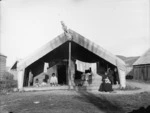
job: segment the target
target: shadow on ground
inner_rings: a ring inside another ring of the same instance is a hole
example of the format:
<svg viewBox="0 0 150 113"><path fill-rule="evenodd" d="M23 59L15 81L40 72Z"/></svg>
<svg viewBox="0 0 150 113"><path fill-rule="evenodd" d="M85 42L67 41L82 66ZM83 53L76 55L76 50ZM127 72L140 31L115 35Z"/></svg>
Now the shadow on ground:
<svg viewBox="0 0 150 113"><path fill-rule="evenodd" d="M135 110L134 110L128 113L150 113L150 106L146 107L148 108L140 107L139 109Z"/></svg>
<svg viewBox="0 0 150 113"><path fill-rule="evenodd" d="M88 102L92 104L96 107L101 111L108 113L124 113L125 112L118 103L114 102L115 101L111 102L109 101L104 97L106 96L100 95L99 96L99 97L89 92L84 92L80 91L79 94L80 92L81 97L75 97L81 101Z"/></svg>

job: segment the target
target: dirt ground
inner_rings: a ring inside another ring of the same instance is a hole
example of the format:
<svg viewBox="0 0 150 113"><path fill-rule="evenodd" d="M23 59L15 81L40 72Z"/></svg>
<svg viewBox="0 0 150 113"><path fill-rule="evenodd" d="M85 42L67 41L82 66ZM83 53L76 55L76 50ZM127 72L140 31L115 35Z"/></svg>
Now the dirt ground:
<svg viewBox="0 0 150 113"><path fill-rule="evenodd" d="M150 105L150 93L149 84L145 84L134 82L129 81L128 84L134 85L139 87L142 88L136 91L116 91L116 93L101 93L97 91L88 92L82 91L77 91L71 90L73 91L65 90L46 91L26 92L21 92L13 93L6 95L1 95L0 98L0 111L7 111L15 113L126 113L132 111L133 109L137 109L141 107L146 107Z"/></svg>

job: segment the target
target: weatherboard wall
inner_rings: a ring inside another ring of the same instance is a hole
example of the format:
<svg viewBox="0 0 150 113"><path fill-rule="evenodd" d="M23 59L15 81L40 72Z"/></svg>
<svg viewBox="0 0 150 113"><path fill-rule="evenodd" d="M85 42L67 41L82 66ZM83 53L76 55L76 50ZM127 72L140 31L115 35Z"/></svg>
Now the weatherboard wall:
<svg viewBox="0 0 150 113"><path fill-rule="evenodd" d="M7 57L1 54L0 55L0 78L1 80L2 76L6 69L6 59Z"/></svg>
<svg viewBox="0 0 150 113"><path fill-rule="evenodd" d="M137 80L149 81L150 79L150 64L147 64L143 65L134 65L133 68L133 78Z"/></svg>

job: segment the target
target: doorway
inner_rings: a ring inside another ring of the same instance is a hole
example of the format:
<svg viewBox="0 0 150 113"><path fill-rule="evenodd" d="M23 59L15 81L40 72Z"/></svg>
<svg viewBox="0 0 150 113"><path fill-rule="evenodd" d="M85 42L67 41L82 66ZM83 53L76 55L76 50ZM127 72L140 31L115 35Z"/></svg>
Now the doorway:
<svg viewBox="0 0 150 113"><path fill-rule="evenodd" d="M67 83L67 79L66 74L67 76L66 69L66 65L57 65L57 69L58 77L58 84L62 85L66 85Z"/></svg>

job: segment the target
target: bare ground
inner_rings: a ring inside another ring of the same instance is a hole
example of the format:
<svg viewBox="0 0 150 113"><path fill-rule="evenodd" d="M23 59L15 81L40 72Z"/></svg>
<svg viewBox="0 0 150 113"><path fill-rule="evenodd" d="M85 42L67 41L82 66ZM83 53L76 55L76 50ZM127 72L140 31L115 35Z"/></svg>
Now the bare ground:
<svg viewBox="0 0 150 113"><path fill-rule="evenodd" d="M149 84L146 84L129 81L128 84L134 85L140 87L141 89L133 91L116 91L116 93L101 93L97 91L90 92L80 91L73 91L63 90L47 91L29 92L13 93L6 95L4 95L0 96L0 111L11 111L14 113L66 113L124 113L132 111L133 109L137 109L143 106L146 107L150 105L150 93Z"/></svg>

